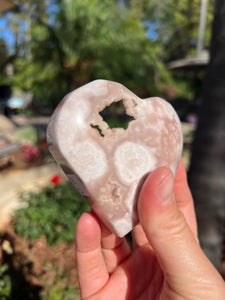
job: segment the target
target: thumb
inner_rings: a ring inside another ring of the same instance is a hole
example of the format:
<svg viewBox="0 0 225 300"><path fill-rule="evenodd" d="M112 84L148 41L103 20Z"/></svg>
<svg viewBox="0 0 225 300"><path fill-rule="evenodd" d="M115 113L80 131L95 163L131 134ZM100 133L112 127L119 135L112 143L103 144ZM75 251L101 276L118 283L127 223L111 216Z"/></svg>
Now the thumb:
<svg viewBox="0 0 225 300"><path fill-rule="evenodd" d="M208 283L214 276L218 277L214 268L203 253L199 245L186 222L183 214L179 209L173 196L173 175L169 168L161 167L150 174L143 186L140 193L138 204L139 219L147 238L151 245L157 257L165 277L171 288L181 294L187 294L191 289L196 288L197 283L202 275ZM207 281L207 276L209 276Z"/></svg>

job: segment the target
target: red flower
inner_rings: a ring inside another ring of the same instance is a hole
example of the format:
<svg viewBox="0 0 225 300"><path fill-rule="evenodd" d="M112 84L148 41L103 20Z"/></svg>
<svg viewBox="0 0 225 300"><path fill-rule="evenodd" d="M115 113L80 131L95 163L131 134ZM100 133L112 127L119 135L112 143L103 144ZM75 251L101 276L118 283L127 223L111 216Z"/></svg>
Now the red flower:
<svg viewBox="0 0 225 300"><path fill-rule="evenodd" d="M58 185L61 181L61 177L57 175L55 175L51 178L51 182L55 185Z"/></svg>
<svg viewBox="0 0 225 300"><path fill-rule="evenodd" d="M22 145L22 149L24 156L25 160L29 162L35 161L39 159L40 155L40 151L38 149L35 145L28 143L26 143Z"/></svg>

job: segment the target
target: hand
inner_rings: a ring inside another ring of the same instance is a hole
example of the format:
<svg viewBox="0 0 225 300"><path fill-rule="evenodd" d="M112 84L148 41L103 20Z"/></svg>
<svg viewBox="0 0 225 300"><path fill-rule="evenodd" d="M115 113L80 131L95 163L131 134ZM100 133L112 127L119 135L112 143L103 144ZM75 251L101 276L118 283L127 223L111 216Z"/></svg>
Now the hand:
<svg viewBox="0 0 225 300"><path fill-rule="evenodd" d="M125 238L119 238L109 231L98 219L93 213L84 213L77 224L76 235L76 251L77 267L82 299L111 300L141 300L188 299L221 300L225 299L225 285L222 278L201 250L198 242L195 216L192 197L187 183L185 170L181 162L174 182L172 172L167 168L163 167L156 170L149 175L142 187L138 202L138 210L140 222L132 232L134 244L133 252L129 247Z"/></svg>

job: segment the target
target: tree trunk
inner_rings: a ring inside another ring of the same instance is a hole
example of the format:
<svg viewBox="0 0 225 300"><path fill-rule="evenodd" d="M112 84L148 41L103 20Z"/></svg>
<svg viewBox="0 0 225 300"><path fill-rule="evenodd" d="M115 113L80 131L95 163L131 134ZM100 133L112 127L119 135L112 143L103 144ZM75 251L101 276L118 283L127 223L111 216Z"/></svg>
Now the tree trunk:
<svg viewBox="0 0 225 300"><path fill-rule="evenodd" d="M190 168L188 174L190 186L194 197L196 210L199 229L199 239L205 253L216 267L219 268L221 261L222 239L225 217L225 0L216 0L211 49L211 58L206 75L203 93L203 102L199 119L199 124L196 133L193 149Z"/></svg>

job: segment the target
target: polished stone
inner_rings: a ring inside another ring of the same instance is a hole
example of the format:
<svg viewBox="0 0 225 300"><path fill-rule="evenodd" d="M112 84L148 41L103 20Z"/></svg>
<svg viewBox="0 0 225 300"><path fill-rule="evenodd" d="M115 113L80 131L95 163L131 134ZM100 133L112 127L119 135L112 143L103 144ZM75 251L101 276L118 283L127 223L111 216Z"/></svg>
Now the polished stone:
<svg viewBox="0 0 225 300"><path fill-rule="evenodd" d="M96 80L68 94L60 103L51 117L47 132L47 138L50 151L69 179L90 204L95 212L111 231L120 236L127 234L138 222L138 218L136 209L138 193L143 180L148 173L161 166L168 166L175 175L181 157L183 141L181 125L178 116L168 101L155 97L142 100L121 84L105 80ZM132 117L127 129L119 128L110 128L100 114L110 103L122 101L127 115Z"/></svg>

